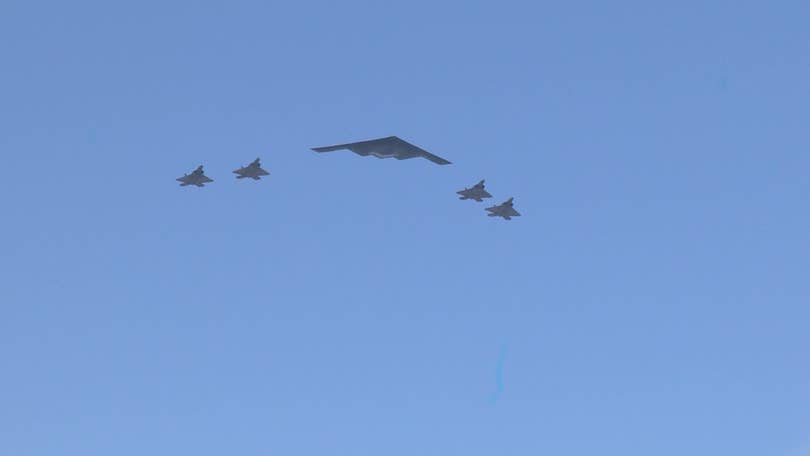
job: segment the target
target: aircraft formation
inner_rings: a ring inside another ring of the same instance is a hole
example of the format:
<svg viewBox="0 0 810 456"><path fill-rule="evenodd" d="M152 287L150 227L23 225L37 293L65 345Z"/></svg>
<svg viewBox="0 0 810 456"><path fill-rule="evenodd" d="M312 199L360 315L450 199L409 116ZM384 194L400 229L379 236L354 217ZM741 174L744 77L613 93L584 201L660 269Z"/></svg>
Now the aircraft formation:
<svg viewBox="0 0 810 456"><path fill-rule="evenodd" d="M339 150L349 150L361 156L374 156L378 158L393 158L401 160L421 157L440 165L448 165L452 162L428 152L395 136L387 137L358 142L313 148L313 151L321 153ZM203 166L199 165L195 170L176 179L180 182L180 186L190 186L203 187L214 180L204 174ZM514 217L522 215L512 207L514 198L510 197L509 199L500 204L485 208L488 217L501 217L506 220L510 220ZM249 164L233 171L237 179L249 178L258 181L263 176L270 175L261 166L259 157ZM485 190L485 181L481 180L472 187L463 189L457 192L460 200L471 200L480 202L493 196Z"/></svg>

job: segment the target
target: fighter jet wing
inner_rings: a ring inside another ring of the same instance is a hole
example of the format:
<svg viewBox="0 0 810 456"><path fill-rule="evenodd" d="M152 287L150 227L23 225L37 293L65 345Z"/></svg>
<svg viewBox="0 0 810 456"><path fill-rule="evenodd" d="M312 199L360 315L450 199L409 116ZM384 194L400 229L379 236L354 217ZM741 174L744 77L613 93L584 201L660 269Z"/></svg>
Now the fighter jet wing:
<svg viewBox="0 0 810 456"><path fill-rule="evenodd" d="M359 155L364 156L372 155L381 158L388 158L392 157L400 160L421 157L425 158L435 163L442 165L450 164L451 162L430 153L395 136L388 137L352 143L323 147L319 147L311 149L317 152L328 152L338 150L347 149Z"/></svg>

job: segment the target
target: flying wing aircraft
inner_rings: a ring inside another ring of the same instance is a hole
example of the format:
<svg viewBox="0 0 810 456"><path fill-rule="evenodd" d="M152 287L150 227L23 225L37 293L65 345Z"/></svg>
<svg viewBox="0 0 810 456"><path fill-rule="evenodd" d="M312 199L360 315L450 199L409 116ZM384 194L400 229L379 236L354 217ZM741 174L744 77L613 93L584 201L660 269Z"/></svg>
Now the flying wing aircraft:
<svg viewBox="0 0 810 456"><path fill-rule="evenodd" d="M478 202L482 202L483 198L490 198L493 196L485 190L484 180L482 180L470 188L466 188L455 193L461 195L458 199L464 200L468 199L472 199Z"/></svg>
<svg viewBox="0 0 810 456"><path fill-rule="evenodd" d="M323 147L319 147L311 149L317 152L328 152L338 150L347 149L362 156L372 155L378 158L395 158L400 160L421 157L425 158L435 163L442 165L446 165L452 163L444 159L428 152L395 136L388 137L352 143Z"/></svg>
<svg viewBox="0 0 810 456"><path fill-rule="evenodd" d="M177 181L181 182L180 186L184 186L193 185L199 187L203 187L207 183L213 182L213 180L204 175L203 168L202 164L190 174L185 174L181 177L176 179Z"/></svg>
<svg viewBox="0 0 810 456"><path fill-rule="evenodd" d="M488 217L502 217L506 220L511 220L511 218L517 216L522 216L513 207L513 198L510 197L508 200L501 204L484 209L489 212Z"/></svg>
<svg viewBox="0 0 810 456"><path fill-rule="evenodd" d="M251 178L255 180L259 180L261 176L269 175L269 172L261 168L260 161L259 157L247 166L244 166L238 169L233 171L233 173L237 174L236 178L239 179L247 178Z"/></svg>

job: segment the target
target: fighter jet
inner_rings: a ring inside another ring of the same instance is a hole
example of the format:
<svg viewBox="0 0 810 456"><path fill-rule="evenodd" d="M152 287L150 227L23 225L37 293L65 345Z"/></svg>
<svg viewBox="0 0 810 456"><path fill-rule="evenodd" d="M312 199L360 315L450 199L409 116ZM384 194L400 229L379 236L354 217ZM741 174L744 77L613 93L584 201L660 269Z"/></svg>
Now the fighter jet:
<svg viewBox="0 0 810 456"><path fill-rule="evenodd" d="M466 188L455 193L462 195L458 198L462 200L472 199L478 202L482 202L483 198L490 198L493 196L485 190L484 180L481 181L470 188Z"/></svg>
<svg viewBox="0 0 810 456"><path fill-rule="evenodd" d="M246 166L244 166L232 172L237 174L236 179L251 178L255 180L259 180L261 176L265 176L270 174L266 170L262 169L260 165L260 159L258 158Z"/></svg>
<svg viewBox="0 0 810 456"><path fill-rule="evenodd" d="M190 174L184 174L184 176L176 179L177 181L181 182L180 186L194 185L198 187L203 187L207 183L213 182L213 180L204 175L203 168L202 164Z"/></svg>
<svg viewBox="0 0 810 456"><path fill-rule="evenodd" d="M510 197L508 200L501 204L484 209L489 212L488 217L495 217L499 216L504 218L506 220L511 220L511 218L517 216L522 216L513 207L513 198Z"/></svg>
<svg viewBox="0 0 810 456"><path fill-rule="evenodd" d="M444 159L428 152L395 136L388 137L352 143L323 147L319 147L311 149L317 152L328 152L338 150L347 149L362 156L372 155L378 158L395 158L399 160L422 157L440 165L446 165L452 163Z"/></svg>

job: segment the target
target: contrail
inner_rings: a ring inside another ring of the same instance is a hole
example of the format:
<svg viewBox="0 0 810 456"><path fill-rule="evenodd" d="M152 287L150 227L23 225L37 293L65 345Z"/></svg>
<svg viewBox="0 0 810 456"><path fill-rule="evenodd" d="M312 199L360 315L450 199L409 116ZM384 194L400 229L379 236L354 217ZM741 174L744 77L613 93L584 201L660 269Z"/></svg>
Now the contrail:
<svg viewBox="0 0 810 456"><path fill-rule="evenodd" d="M496 387L495 391L491 397L491 402L494 404L498 400L504 389L503 384L503 370L505 362L506 356L506 345L504 344L501 348L497 359L496 366Z"/></svg>

